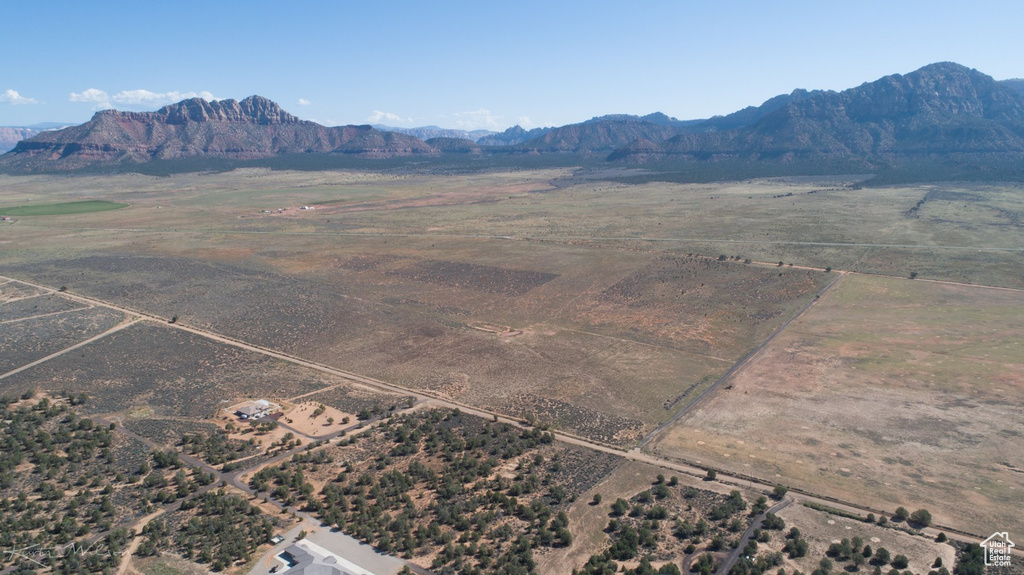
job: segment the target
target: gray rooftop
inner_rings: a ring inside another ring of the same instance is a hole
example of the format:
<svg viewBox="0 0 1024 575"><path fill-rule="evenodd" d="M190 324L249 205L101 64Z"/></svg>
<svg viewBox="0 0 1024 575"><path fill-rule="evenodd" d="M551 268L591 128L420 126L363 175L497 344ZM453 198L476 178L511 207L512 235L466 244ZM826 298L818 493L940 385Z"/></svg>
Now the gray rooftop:
<svg viewBox="0 0 1024 575"><path fill-rule="evenodd" d="M286 554L290 559L291 566L283 572L289 575L375 575L307 540L301 540L285 549L282 555Z"/></svg>

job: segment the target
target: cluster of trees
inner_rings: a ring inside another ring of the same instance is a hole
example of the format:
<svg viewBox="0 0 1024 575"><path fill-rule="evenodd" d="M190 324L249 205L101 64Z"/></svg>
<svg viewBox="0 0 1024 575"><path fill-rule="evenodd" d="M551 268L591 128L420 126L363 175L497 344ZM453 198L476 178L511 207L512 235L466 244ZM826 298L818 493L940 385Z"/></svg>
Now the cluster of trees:
<svg viewBox="0 0 1024 575"><path fill-rule="evenodd" d="M842 571L857 572L870 565L873 575L913 575L908 569L909 559L903 554L892 555L884 546L874 550L859 537L843 539L829 546L824 557L819 561L812 575L834 575L837 571L834 564L845 564ZM769 572L781 563L784 554L794 559L806 556L810 547L798 528L794 527L789 530L781 553L768 553L759 556L757 542L768 542L767 533L755 530L753 538L743 552L744 557L730 570L730 575L761 575ZM968 545L955 571L956 575L981 575L983 568L980 546L974 545L975 551ZM768 514L763 525L764 529L783 529L785 525L781 519ZM940 558L936 558L928 575L951 575ZM945 535L940 535L935 541L942 542L946 541ZM778 569L778 575L787 575L784 569ZM803 575L799 570L792 575ZM875 522L872 515L868 521Z"/></svg>
<svg viewBox="0 0 1024 575"><path fill-rule="evenodd" d="M96 542L104 540L97 535L107 532L113 547L121 539L111 530L119 512L112 500L116 483L129 484L127 470L115 462L113 432L108 428L95 425L92 420L79 418L69 406L86 401L85 396L73 396L66 402L53 401L44 397L30 407L26 402L35 395L27 392L22 400L8 397L0 398L0 537L0 548L17 549L33 546L58 549L89 536ZM52 560L53 566L69 573L102 569L110 564L100 553L93 559L68 559L58 552ZM14 554L4 554L0 559L0 567L13 566L15 570L32 569L34 564Z"/></svg>
<svg viewBox="0 0 1024 575"><path fill-rule="evenodd" d="M910 513L905 507L898 507L894 515L894 519L898 521L907 521L921 527L926 527L930 525L932 521L932 517L929 511L925 509L920 509Z"/></svg>
<svg viewBox="0 0 1024 575"><path fill-rule="evenodd" d="M643 521L637 528L627 522L612 519L606 531L612 536L612 543L607 552L610 559L623 561L635 558L638 554L641 548L648 550L654 550L658 542L659 538L655 530L657 526L651 521Z"/></svg>
<svg viewBox="0 0 1024 575"><path fill-rule="evenodd" d="M315 490L314 486L306 480L303 465L285 462L277 466L263 468L250 478L250 486L258 492L265 492L285 505L292 506L298 505L298 499L309 502Z"/></svg>
<svg viewBox="0 0 1024 575"><path fill-rule="evenodd" d="M703 545L704 552L691 563L692 572L710 575L718 568L710 552L719 551L735 545L734 535L744 530L747 524L741 514L748 507L739 491L733 491L726 497L688 487L678 490L671 489L679 484L675 476L668 481L660 474L649 489L641 492L630 500L618 498L610 506L610 521L605 531L611 540L603 553L590 557L586 565L575 572L579 575L613 574L619 571L618 562L640 559L637 568L624 570L629 575L680 574L679 566L667 562L656 570L651 564L652 558L665 555L665 546L679 545L683 553L690 555L699 554L698 547ZM757 531L756 538L768 541L767 529L783 529L784 521L773 515L766 522L765 532ZM766 507L767 498L760 498L751 511L751 515L760 514ZM704 503L694 505L701 495ZM752 553L756 553L756 542L752 541L753 549Z"/></svg>
<svg viewBox="0 0 1024 575"><path fill-rule="evenodd" d="M174 546L185 558L210 565L214 571L220 571L239 562L248 562L253 552L273 535L275 525L267 516L241 496L228 493L220 489L183 502L182 510L196 509L195 514L173 534ZM147 541L154 539L153 545L146 550L159 548L162 539L170 536L169 530L155 527L147 535Z"/></svg>
<svg viewBox="0 0 1024 575"><path fill-rule="evenodd" d="M46 568L65 575L109 572L116 569L121 555L134 533L118 526L121 522L151 511L158 505L168 504L193 495L203 486L214 482L213 474L185 466L175 450L147 452L142 444L118 439L113 426L101 426L89 419L79 417L72 409L87 399L80 394L65 401L43 397L36 403L0 398L0 549L47 549L47 557L41 559ZM40 569L39 565L16 554L4 554L0 559L0 567L24 575ZM156 553L160 539L155 535L143 552ZM167 533L167 527L159 522L152 529ZM191 500L182 503L186 509Z"/></svg>
<svg viewBox="0 0 1024 575"><path fill-rule="evenodd" d="M268 455L273 454L276 448L279 452L289 451L301 445L302 445L302 440L295 437L294 433L289 431L284 434L280 439L270 444L266 452ZM269 422L276 426L276 422Z"/></svg>
<svg viewBox="0 0 1024 575"><path fill-rule="evenodd" d="M184 434L179 443L182 450L187 453L198 457L211 465L215 465L227 463L245 456L255 451L256 447L256 440L251 438L245 442L228 438L226 432L218 431L213 433L198 433Z"/></svg>
<svg viewBox="0 0 1024 575"><path fill-rule="evenodd" d="M665 507L655 504L666 496L664 479L660 477L653 488L641 493L630 501L620 498L611 505L609 514L612 518L606 530L610 537L609 546L602 554L592 556L582 568L573 572L578 575L610 575L621 572L631 574L678 573L678 568L670 562L655 570L650 564L659 554L660 522L656 519ZM690 572L711 575L718 567L711 553L737 546L729 534L738 532L744 524L738 515L748 507L738 491L708 507L702 517L675 517L671 533L679 542L689 542L683 550L686 555L698 554L690 564ZM793 559L808 556L809 544L795 526L786 534L781 552L759 553L760 544L771 542L771 531L783 531L786 527L785 520L768 512L760 529L755 529L729 575L763 575L769 573L787 574L780 568L786 555ZM843 569L848 572L856 572L867 566L873 567L873 575L913 575L908 569L909 559L903 554L892 555L886 548L873 549L857 536L831 544L812 575L835 575L834 563L845 564ZM983 569L981 550L976 546L966 548L954 575L980 575ZM931 516L925 509L910 513L900 507L893 519L923 525L930 524ZM767 497L762 496L750 507L749 516L755 516L767 510ZM927 575L951 575L938 557ZM640 566L622 571L616 561L635 561L639 555ZM787 488L778 485L771 495L775 500L786 496ZM684 487L683 498L695 498L698 490ZM942 534L936 541L946 541ZM792 575L803 575L799 570ZM867 521L875 522L872 515Z"/></svg>
<svg viewBox="0 0 1024 575"><path fill-rule="evenodd" d="M899 554L893 556L888 549L881 547L873 550L870 545L866 545L860 537L843 538L839 543L832 543L826 552L826 557L822 558L812 575L830 575L833 570L833 561L840 563L849 563L844 569L849 572L855 572L868 565L873 566L874 575L882 575L884 566L890 567L887 575L913 575L906 570L909 565L909 560L905 555ZM933 575L949 575L948 570L941 566L941 560L937 560L936 566L940 571L934 571ZM796 537L791 540L801 540L798 531ZM791 535L797 530L793 528Z"/></svg>
<svg viewBox="0 0 1024 575"><path fill-rule="evenodd" d="M570 488L553 480L559 461L545 458L538 449L554 440L551 434L535 429L526 430L462 415L458 410L433 410L410 416L394 416L372 432L374 437L360 440L383 444L375 460L349 461L317 494L306 474L315 472L322 475L331 460L323 450L295 455L286 463L257 472L250 481L253 488L289 505L301 506L318 514L322 520L386 552L408 558L434 553L434 570L455 573L532 573L535 567L532 555L533 549L571 545L572 537L563 505L575 498ZM519 459L513 477L493 476L497 466Z"/></svg>
<svg viewBox="0 0 1024 575"><path fill-rule="evenodd" d="M791 559L795 559L806 556L809 548L809 544L802 536L802 534L798 528L792 527L786 537L786 540L782 551L788 555Z"/></svg>
<svg viewBox="0 0 1024 575"><path fill-rule="evenodd" d="M875 553L869 545L865 545L860 537L854 537L851 539L845 538L839 543L835 543L831 544L826 553L827 556L839 562L845 562L849 561L856 570L862 567ZM877 562L882 563L888 556L888 551L884 548L880 548L878 554L875 558ZM906 557L899 556L903 559L897 563L903 563L902 569L906 567Z"/></svg>
<svg viewBox="0 0 1024 575"><path fill-rule="evenodd" d="M573 570L573 575L614 575L620 572L618 564L606 555L593 555L582 568ZM639 564L635 569L626 569L621 572L625 575L681 575L680 568L671 562L663 564L659 569L653 568L649 559L645 556L640 559ZM710 555L706 555L714 566L714 562ZM708 573L714 572L712 568Z"/></svg>
<svg viewBox="0 0 1024 575"><path fill-rule="evenodd" d="M954 575L983 575L986 571L984 549L979 545L975 543L971 543L966 546L960 555L956 566L954 570Z"/></svg>
<svg viewBox="0 0 1024 575"><path fill-rule="evenodd" d="M56 548L53 558L53 573L61 575L85 575L91 573L108 573L116 569L130 539L135 535L133 531L122 528L112 530L87 549L87 553L73 552L76 550L70 546ZM35 573L34 569L23 566L17 572L27 575Z"/></svg>
<svg viewBox="0 0 1024 575"><path fill-rule="evenodd" d="M722 521L742 512L746 509L746 503L743 499L741 493L737 490L733 490L727 498L712 509L709 515L710 521Z"/></svg>

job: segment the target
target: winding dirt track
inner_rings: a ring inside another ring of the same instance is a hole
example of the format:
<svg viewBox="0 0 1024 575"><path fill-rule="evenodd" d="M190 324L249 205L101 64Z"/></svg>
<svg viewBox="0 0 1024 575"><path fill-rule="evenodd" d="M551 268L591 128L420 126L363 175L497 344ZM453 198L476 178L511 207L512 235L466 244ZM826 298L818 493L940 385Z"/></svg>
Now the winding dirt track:
<svg viewBox="0 0 1024 575"><path fill-rule="evenodd" d="M776 514L783 509L792 503L791 499L785 498L774 506L758 515L751 523L733 550L719 568L716 572L716 575L728 575L733 567L740 558L740 556L755 531L761 527L768 513Z"/></svg>

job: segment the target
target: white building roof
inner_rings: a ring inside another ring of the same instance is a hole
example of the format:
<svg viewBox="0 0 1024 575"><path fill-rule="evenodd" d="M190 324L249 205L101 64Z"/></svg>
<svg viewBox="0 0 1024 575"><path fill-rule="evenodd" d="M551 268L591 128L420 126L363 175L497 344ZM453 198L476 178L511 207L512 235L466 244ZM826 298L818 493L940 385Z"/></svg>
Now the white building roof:
<svg viewBox="0 0 1024 575"><path fill-rule="evenodd" d="M373 573L356 565L308 540L303 539L288 547L283 553L287 553L295 563L283 572L292 575L374 575Z"/></svg>
<svg viewBox="0 0 1024 575"><path fill-rule="evenodd" d="M239 413L250 416L260 413L265 410L259 408L254 405L248 405L240 408L236 411Z"/></svg>

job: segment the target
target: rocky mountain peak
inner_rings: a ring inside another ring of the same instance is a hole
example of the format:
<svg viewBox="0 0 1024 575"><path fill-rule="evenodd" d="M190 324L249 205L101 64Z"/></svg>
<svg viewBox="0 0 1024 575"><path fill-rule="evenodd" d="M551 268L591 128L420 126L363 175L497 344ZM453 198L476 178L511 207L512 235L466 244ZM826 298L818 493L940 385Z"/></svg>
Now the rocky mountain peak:
<svg viewBox="0 0 1024 575"><path fill-rule="evenodd" d="M928 65L906 75L894 74L843 92L850 117L858 121L883 118L898 120L916 116L929 119L966 117L983 118L990 117L1015 97L1011 92L1001 87L990 77L980 72L952 62L942 62Z"/></svg>
<svg viewBox="0 0 1024 575"><path fill-rule="evenodd" d="M154 113L158 117L162 117L167 124L186 124L192 122L207 122L212 121L233 122L266 125L299 123L301 120L284 111L278 104L266 98L254 95L246 98L240 102L232 99L216 101L208 101L201 98L191 98L166 106Z"/></svg>
<svg viewBox="0 0 1024 575"><path fill-rule="evenodd" d="M394 133L379 132L368 126L339 126L330 128L293 117L271 100L256 95L240 101L232 100L209 101L199 98L192 98L166 106L154 112L125 112L110 110L99 112L88 123L55 131L44 132L18 143L12 151L0 158L0 167L22 172L71 170L99 165L127 165L159 160L206 158L249 160L285 155L340 154L370 158L437 154L435 150L415 137Z"/></svg>

